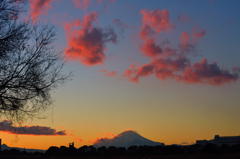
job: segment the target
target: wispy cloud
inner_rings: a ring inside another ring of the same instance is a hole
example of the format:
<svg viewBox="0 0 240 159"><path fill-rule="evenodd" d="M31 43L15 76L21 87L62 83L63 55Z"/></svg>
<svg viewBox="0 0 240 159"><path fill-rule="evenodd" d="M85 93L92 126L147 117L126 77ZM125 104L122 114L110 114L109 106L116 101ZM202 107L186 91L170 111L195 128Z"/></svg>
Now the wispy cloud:
<svg viewBox="0 0 240 159"><path fill-rule="evenodd" d="M182 12L182 13L178 15L177 19L183 23L188 22L192 21L191 20L189 16L184 12Z"/></svg>
<svg viewBox="0 0 240 159"><path fill-rule="evenodd" d="M107 70L100 70L97 72L103 72L105 76L115 77L114 76L116 75L117 71L112 71L108 72Z"/></svg>
<svg viewBox="0 0 240 159"><path fill-rule="evenodd" d="M30 3L30 15L33 20L34 20L43 14L43 15L47 15L49 13L47 12L51 7L51 3L56 0L31 0L29 1Z"/></svg>
<svg viewBox="0 0 240 159"><path fill-rule="evenodd" d="M125 33L124 32L124 29L128 29L131 28L128 24L124 23L119 19L113 19L113 22L116 26L117 27L120 29L121 29L121 34Z"/></svg>
<svg viewBox="0 0 240 159"><path fill-rule="evenodd" d="M194 43L197 43L197 41L200 37L201 38L206 35L206 33L205 29L201 29L198 33L197 30L199 27L195 26L194 27L192 30L193 35L194 39Z"/></svg>
<svg viewBox="0 0 240 159"><path fill-rule="evenodd" d="M75 8L82 8L86 13L86 11L89 7L90 4L93 4L92 0L72 0L72 1L74 4Z"/></svg>

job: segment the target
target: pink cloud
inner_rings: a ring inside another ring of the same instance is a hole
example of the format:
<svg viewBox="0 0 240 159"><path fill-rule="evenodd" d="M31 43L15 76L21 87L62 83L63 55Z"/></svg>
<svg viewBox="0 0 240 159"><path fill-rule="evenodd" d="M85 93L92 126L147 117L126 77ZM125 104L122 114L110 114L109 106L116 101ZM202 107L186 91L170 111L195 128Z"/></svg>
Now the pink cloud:
<svg viewBox="0 0 240 159"><path fill-rule="evenodd" d="M82 63L88 66L91 66L104 63L106 57L105 53L106 49L106 43L110 42L112 43L116 43L117 41L117 36L111 27L102 28L100 27L94 27L94 23L98 23L98 14L95 12L90 12L90 14L85 16L83 20L76 19L75 21L71 22L67 22L65 26L66 34L68 43L68 47L65 51L65 55L71 59L69 60L78 60Z"/></svg>
<svg viewBox="0 0 240 159"><path fill-rule="evenodd" d="M82 8L85 12L88 7L89 9L89 5L94 3L91 1L93 0L72 0L72 2L73 2L75 7L78 8Z"/></svg>
<svg viewBox="0 0 240 159"><path fill-rule="evenodd" d="M190 22L191 21L188 15L184 12L180 13L182 14L179 14L177 18L178 18L178 21L179 19L182 23L186 22Z"/></svg>
<svg viewBox="0 0 240 159"><path fill-rule="evenodd" d="M191 66L186 69L183 73L183 78L184 82L189 83L205 83L213 85L219 85L225 83L232 82L236 81L239 77L239 75L235 73L231 74L229 71L218 68L220 67L216 64L218 63L213 62L210 64L209 65L206 59L203 59L202 61L198 63L198 62Z"/></svg>
<svg viewBox="0 0 240 159"><path fill-rule="evenodd" d="M181 34L180 41L176 50L173 47L168 40L161 43L157 43L158 34L164 31L168 32L171 29L175 27L169 17L169 10L156 10L151 11L141 10L141 14L143 15L142 22L143 24L139 34L143 42L139 49L143 52L146 57L152 57L152 62L141 65L137 64L130 65L128 69L126 69L122 77L132 82L138 83L140 79L144 77L146 78L152 75L153 76L160 80L165 80L170 79L178 82L191 83L200 83L214 85L218 85L230 82L236 81L240 76L236 73L239 71L239 67L234 67L232 73L226 70L221 69L216 63L208 64L206 59L205 59L199 63L192 64L187 56L191 55L195 55L197 53L196 46L195 46L199 38L201 38L206 35L205 29L199 30L196 25L192 30L193 38L194 36L193 42L190 41L191 37L189 33L185 31ZM187 15L183 14L182 18L182 22L189 21Z"/></svg>
<svg viewBox="0 0 240 159"><path fill-rule="evenodd" d="M188 34L185 30L181 35L180 39L180 43L179 45L181 54L183 55L186 54L192 54L196 52L195 45L193 45L190 41L190 34ZM194 44L196 44L195 42Z"/></svg>
<svg viewBox="0 0 240 159"><path fill-rule="evenodd" d="M106 70L100 70L97 72L101 72L105 73L105 77L106 76L114 77L116 75L117 71L112 71L108 73L108 71Z"/></svg>
<svg viewBox="0 0 240 159"><path fill-rule="evenodd" d="M135 82L137 83L139 82L139 78L142 77L149 76L153 73L154 67L154 66L150 64L146 64L144 65L139 68L135 68L135 66L133 65L130 66L130 69L126 69L124 74L123 77L128 77L131 82Z"/></svg>
<svg viewBox="0 0 240 159"><path fill-rule="evenodd" d="M51 4L54 0L31 0L30 2L29 0L30 6L30 15L32 19L38 18L40 15L44 14L44 15L48 14L47 12L51 7L50 3Z"/></svg>
<svg viewBox="0 0 240 159"><path fill-rule="evenodd" d="M148 39L149 38L154 37L156 33L155 32L149 25L144 25L143 24L142 29L140 32L140 37L144 40Z"/></svg>
<svg viewBox="0 0 240 159"><path fill-rule="evenodd" d="M189 34L185 31L181 34L180 41L180 42L184 44L188 44L190 40L190 34Z"/></svg>
<svg viewBox="0 0 240 159"><path fill-rule="evenodd" d="M102 3L102 0L98 0L98 4Z"/></svg>
<svg viewBox="0 0 240 159"><path fill-rule="evenodd" d="M160 10L156 9L154 10L148 11L145 9L144 9L140 11L141 12L139 13L143 15L142 22L143 23L141 33L140 31L140 35L142 39L146 39L148 37L152 37L152 35L156 32L157 34L163 31L167 31L167 32L173 28L175 28L175 27L172 23L172 21L169 16L169 11L167 10Z"/></svg>
<svg viewBox="0 0 240 159"><path fill-rule="evenodd" d="M206 35L206 33L205 29L200 30L202 31L197 32L197 28L199 27L194 26L194 28L192 30L193 35L194 39L193 43L194 42L196 44L198 39Z"/></svg>
<svg viewBox="0 0 240 159"><path fill-rule="evenodd" d="M167 45L164 49L164 54L167 56L175 56L177 53L177 49L174 49L168 46Z"/></svg>
<svg viewBox="0 0 240 159"><path fill-rule="evenodd" d="M152 59L152 60L149 64L145 64L139 67L135 67L135 65L131 65L129 66L130 68L125 70L123 77L126 77L129 81L133 82L138 83L140 78L145 77L152 75L161 80L171 79L179 82L180 81L187 83L200 83L214 85L220 85L226 83L233 82L237 80L238 80L239 76L237 73L230 73L230 72L226 70L220 69L218 65L214 62L212 64L208 64L206 59L203 59L200 63L196 63L192 66L187 58L183 57L179 57L175 59L169 58L165 58L161 57L161 58Z"/></svg>
<svg viewBox="0 0 240 159"><path fill-rule="evenodd" d="M146 56L151 57L155 57L161 54L163 54L163 52L162 48L158 45L157 45L153 39L147 39L140 48L140 50L144 52Z"/></svg>
<svg viewBox="0 0 240 159"><path fill-rule="evenodd" d="M27 135L45 136L66 136L66 130L56 131L58 130L49 127L43 126L37 126L39 125L31 126L27 126L29 125L19 127L15 126L13 126L12 122L8 120L2 120L4 121L0 122L0 130L1 132L5 132L10 134Z"/></svg>

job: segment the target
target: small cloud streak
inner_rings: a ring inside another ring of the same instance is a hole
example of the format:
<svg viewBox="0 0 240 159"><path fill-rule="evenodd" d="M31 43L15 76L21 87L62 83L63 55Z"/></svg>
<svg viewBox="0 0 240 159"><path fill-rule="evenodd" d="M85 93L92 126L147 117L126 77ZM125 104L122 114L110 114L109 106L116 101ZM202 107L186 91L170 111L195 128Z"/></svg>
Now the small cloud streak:
<svg viewBox="0 0 240 159"><path fill-rule="evenodd" d="M104 142L110 139L112 139L118 135L115 135L111 133L105 133L103 137L98 137L97 138L92 140L88 140L89 143L92 144L96 144L100 142ZM98 133L98 136L102 135L99 133Z"/></svg>
<svg viewBox="0 0 240 159"><path fill-rule="evenodd" d="M116 75L117 71L113 71L109 72L106 70L100 70L97 72L101 72L106 73L103 75L113 77Z"/></svg>
<svg viewBox="0 0 240 159"><path fill-rule="evenodd" d="M10 134L27 135L44 136L66 136L66 130L58 131L55 129L49 127L43 126L37 126L39 125L33 126L27 126L29 125L19 127L13 126L11 121L7 120L2 120L4 121L0 122L0 130L1 132L5 132Z"/></svg>
<svg viewBox="0 0 240 159"><path fill-rule="evenodd" d="M77 8L82 8L86 13L86 9L88 9L89 5L93 3L92 0L72 0L73 4L74 2L74 7Z"/></svg>
<svg viewBox="0 0 240 159"><path fill-rule="evenodd" d="M30 5L30 15L33 20L43 14L45 15L49 14L47 12L51 7L50 3L51 5L51 3L56 0L31 0L29 1Z"/></svg>
<svg viewBox="0 0 240 159"><path fill-rule="evenodd" d="M100 28L102 27L94 27L94 25L93 24L98 22L98 13L96 12L90 12L90 14L85 16L81 22L78 18L72 22L67 22L65 26L66 34L68 43L68 47L65 51L65 55L71 59L69 60L76 60L87 66L91 66L99 64L103 64L105 62L106 54L105 56L106 47L106 43L110 42L112 43L116 43L117 41L117 36L112 28L113 27Z"/></svg>
<svg viewBox="0 0 240 159"><path fill-rule="evenodd" d="M124 29L130 28L132 28L128 26L130 25L124 23L121 21L119 20L121 19L113 19L113 22L116 26L117 27L121 29L121 34L125 33L124 32Z"/></svg>
<svg viewBox="0 0 240 159"><path fill-rule="evenodd" d="M183 13L179 14L177 18L178 18L178 20L182 22L182 23L189 22L191 21L188 15L184 12L181 12Z"/></svg>
<svg viewBox="0 0 240 159"><path fill-rule="evenodd" d="M236 73L240 73L240 67L238 67L234 66L232 69L233 72Z"/></svg>
<svg viewBox="0 0 240 159"><path fill-rule="evenodd" d="M214 2L214 0L210 0L210 6L212 6Z"/></svg>
<svg viewBox="0 0 240 159"><path fill-rule="evenodd" d="M200 30L202 31L197 32L198 27L196 26L194 26L194 28L192 30L193 35L194 39L193 43L194 42L196 44L198 39L201 38L206 35L206 33L205 29Z"/></svg>
<svg viewBox="0 0 240 159"><path fill-rule="evenodd" d="M180 41L180 42L184 44L188 44L190 41L190 35L185 31L181 34Z"/></svg>
<svg viewBox="0 0 240 159"><path fill-rule="evenodd" d="M80 138L74 138L75 142L76 141L82 142L82 139Z"/></svg>

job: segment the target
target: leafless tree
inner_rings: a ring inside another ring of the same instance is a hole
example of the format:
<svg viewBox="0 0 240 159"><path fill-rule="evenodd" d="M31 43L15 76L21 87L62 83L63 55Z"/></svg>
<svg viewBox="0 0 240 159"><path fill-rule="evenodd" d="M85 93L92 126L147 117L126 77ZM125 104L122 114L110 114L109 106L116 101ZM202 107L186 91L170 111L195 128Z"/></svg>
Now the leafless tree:
<svg viewBox="0 0 240 159"><path fill-rule="evenodd" d="M27 2L24 0L0 0L0 115L5 117L11 120L20 122L25 119L37 117L39 113L47 109L52 103L51 92L68 79L71 74L63 75L62 70L65 60L61 53L56 53L54 44L55 38L55 25L46 24L48 25L37 23L33 24L31 20L23 21L20 20L19 16L23 11L23 5Z"/></svg>

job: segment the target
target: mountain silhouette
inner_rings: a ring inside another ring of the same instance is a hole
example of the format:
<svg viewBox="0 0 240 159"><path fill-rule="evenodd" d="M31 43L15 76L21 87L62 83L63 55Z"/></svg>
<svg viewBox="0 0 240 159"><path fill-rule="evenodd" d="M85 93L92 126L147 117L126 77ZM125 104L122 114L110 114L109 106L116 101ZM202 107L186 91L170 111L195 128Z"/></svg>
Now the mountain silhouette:
<svg viewBox="0 0 240 159"><path fill-rule="evenodd" d="M46 153L44 152L47 150L33 149L29 149L14 147L10 147L5 144L2 144L1 147L2 152L4 150L16 149L21 151L32 152L32 153L37 151L38 152Z"/></svg>
<svg viewBox="0 0 240 159"><path fill-rule="evenodd" d="M143 137L136 132L131 130L127 130L129 131L125 131L114 137L112 139L104 138L99 139L93 146L96 147L106 146L107 147L112 146L119 147L123 147L127 148L134 145L138 146L142 145L143 147L144 145L149 146L163 145L163 143L157 142L155 142Z"/></svg>

